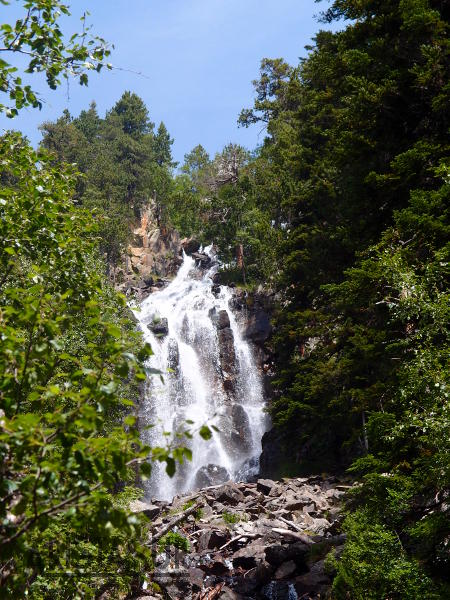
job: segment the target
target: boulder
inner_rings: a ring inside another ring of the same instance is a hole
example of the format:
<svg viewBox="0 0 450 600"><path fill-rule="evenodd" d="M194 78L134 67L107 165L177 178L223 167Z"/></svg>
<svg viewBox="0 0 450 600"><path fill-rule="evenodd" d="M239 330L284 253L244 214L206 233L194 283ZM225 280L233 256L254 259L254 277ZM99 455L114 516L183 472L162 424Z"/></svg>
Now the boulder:
<svg viewBox="0 0 450 600"><path fill-rule="evenodd" d="M197 266L201 268L206 268L210 266L212 261L210 257L206 254L197 252L192 252L194 253L191 253L192 258L194 259Z"/></svg>
<svg viewBox="0 0 450 600"><path fill-rule="evenodd" d="M272 568L264 562L262 562L244 574L236 577L236 587L241 592L254 598L254 592L262 587L270 580L272 573ZM275 600L274 596L269 600Z"/></svg>
<svg viewBox="0 0 450 600"><path fill-rule="evenodd" d="M269 496L270 492L278 485L273 480L267 479L258 479L257 482L257 490L262 493Z"/></svg>
<svg viewBox="0 0 450 600"><path fill-rule="evenodd" d="M305 567L310 550L310 546L301 542L295 542L295 543L287 545L276 544L265 548L265 555L266 561L273 566L277 567L289 560L293 560L297 566Z"/></svg>
<svg viewBox="0 0 450 600"><path fill-rule="evenodd" d="M275 579L279 580L287 578L293 575L296 571L297 567L294 561L290 560L281 564L278 568L275 573Z"/></svg>
<svg viewBox="0 0 450 600"><path fill-rule="evenodd" d="M129 503L129 508L132 513L142 513L150 519L155 519L159 515L161 511L161 507L157 505L144 502L137 500L135 500Z"/></svg>
<svg viewBox="0 0 450 600"><path fill-rule="evenodd" d="M195 479L195 488L198 489L224 483L230 480L230 476L226 468L218 465L213 464L209 464L202 467L197 471Z"/></svg>
<svg viewBox="0 0 450 600"><path fill-rule="evenodd" d="M195 591L199 591L202 589L204 580L205 574L202 569L195 567L191 567L189 570L189 579L192 586Z"/></svg>
<svg viewBox="0 0 450 600"><path fill-rule="evenodd" d="M211 491L211 493L214 497L216 501L221 503L225 505L230 505L235 506L241 502L245 501L245 496L239 488L236 483L230 481L224 485L216 489Z"/></svg>
<svg viewBox="0 0 450 600"><path fill-rule="evenodd" d="M199 241L194 238L184 238L180 243L186 255L191 255L199 250L201 245Z"/></svg>
<svg viewBox="0 0 450 600"><path fill-rule="evenodd" d="M230 319L227 311L223 310L217 311L216 308L212 308L209 312L209 315L213 323L219 330L231 327L230 326Z"/></svg>
<svg viewBox="0 0 450 600"><path fill-rule="evenodd" d="M206 550L212 550L221 548L228 540L229 536L228 536L227 532L219 530L208 530L202 532L198 538L197 547L197 552L202 552Z"/></svg>
<svg viewBox="0 0 450 600"><path fill-rule="evenodd" d="M327 589L331 582L330 578L325 571L324 560L322 560L317 562L313 565L308 573L295 578L295 589L298 595L306 594L319 593Z"/></svg>
<svg viewBox="0 0 450 600"><path fill-rule="evenodd" d="M233 427L233 431L231 432L232 440L240 452L248 452L251 448L251 430L249 418L243 406L239 404L233 404L231 411L231 416Z"/></svg>
<svg viewBox="0 0 450 600"><path fill-rule="evenodd" d="M256 541L240 549L232 555L232 561L235 568L241 567L246 570L254 568L265 561L265 553L264 555L265 546L260 541Z"/></svg>
<svg viewBox="0 0 450 600"><path fill-rule="evenodd" d="M169 331L167 318L160 318L162 319L152 321L149 325L148 323L148 329L154 333L154 334L159 336L163 336L167 335Z"/></svg>
<svg viewBox="0 0 450 600"><path fill-rule="evenodd" d="M226 586L224 587L223 587L218 598L221 600L244 600L244 596L234 591L230 588Z"/></svg>

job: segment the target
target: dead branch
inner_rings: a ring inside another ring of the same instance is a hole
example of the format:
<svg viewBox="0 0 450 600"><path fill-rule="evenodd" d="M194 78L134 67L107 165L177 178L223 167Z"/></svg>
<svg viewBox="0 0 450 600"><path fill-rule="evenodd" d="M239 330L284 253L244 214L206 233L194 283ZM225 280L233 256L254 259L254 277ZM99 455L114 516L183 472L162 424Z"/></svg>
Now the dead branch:
<svg viewBox="0 0 450 600"><path fill-rule="evenodd" d="M199 510L204 504L201 502L199 502L182 513L173 519L158 531L152 535L149 545L152 545L172 529L176 525L187 518L189 516Z"/></svg>

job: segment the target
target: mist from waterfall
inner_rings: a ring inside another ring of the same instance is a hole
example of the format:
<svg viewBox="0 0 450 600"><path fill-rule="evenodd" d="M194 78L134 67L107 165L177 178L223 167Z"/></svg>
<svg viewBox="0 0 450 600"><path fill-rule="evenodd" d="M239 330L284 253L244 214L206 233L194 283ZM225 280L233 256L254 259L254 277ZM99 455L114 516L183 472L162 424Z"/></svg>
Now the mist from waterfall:
<svg viewBox="0 0 450 600"><path fill-rule="evenodd" d="M146 385L145 402L140 406L139 421L142 439L151 446L164 446L168 437L163 432L174 432L188 428L194 433L192 440L183 438L180 443L192 448L193 460L179 467L173 479L166 476L164 463L154 463L151 478L145 483L148 498L170 499L176 494L230 479L243 480L258 472L258 458L261 451L261 438L267 428L262 381L251 347L242 334L242 324L231 308L232 290L225 286L213 286L212 277L219 267L210 246L204 252L212 259L208 269L197 267L193 258L186 255L174 280L164 289L154 293L144 300L136 313L146 341L151 344L154 354L148 361L149 374ZM204 423L218 427L210 440L203 440L197 431ZM162 372L164 381L152 373L153 368ZM158 324L163 324L163 333L158 333ZM187 420L194 421L192 425L186 425Z"/></svg>

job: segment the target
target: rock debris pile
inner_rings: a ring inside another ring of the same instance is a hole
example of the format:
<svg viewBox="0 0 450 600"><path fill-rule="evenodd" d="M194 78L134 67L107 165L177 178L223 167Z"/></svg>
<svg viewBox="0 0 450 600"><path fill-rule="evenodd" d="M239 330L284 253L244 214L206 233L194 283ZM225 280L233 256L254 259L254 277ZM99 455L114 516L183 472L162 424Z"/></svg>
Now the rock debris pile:
<svg viewBox="0 0 450 600"><path fill-rule="evenodd" d="M136 509L147 513L153 520L154 539L161 538L157 531L166 532L171 523L178 523L169 528L186 539L189 545L189 551L167 547L162 553L160 545L155 557L156 568L152 578L166 598L188 600L251 600L301 600L327 598L332 577L324 559L331 550L339 557L346 537L340 532L342 497L352 485L348 479L316 477L287 479L279 482L260 478L256 483L227 483L175 498L171 504L158 502L148 505L141 502Z"/></svg>

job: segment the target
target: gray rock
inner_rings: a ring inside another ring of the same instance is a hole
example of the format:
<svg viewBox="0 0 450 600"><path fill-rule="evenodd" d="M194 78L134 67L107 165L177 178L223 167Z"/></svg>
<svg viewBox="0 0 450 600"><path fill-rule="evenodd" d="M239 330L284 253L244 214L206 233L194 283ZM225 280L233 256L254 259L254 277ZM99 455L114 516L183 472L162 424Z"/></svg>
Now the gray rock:
<svg viewBox="0 0 450 600"><path fill-rule="evenodd" d="M298 594L313 593L320 593L324 588L328 587L331 583L329 576L325 573L324 562L322 559L314 564L309 572L296 578L295 581L295 589Z"/></svg>
<svg viewBox="0 0 450 600"><path fill-rule="evenodd" d="M187 255L190 255L197 252L200 248L200 242L194 238L183 238L185 239L181 240L181 245L184 251Z"/></svg>
<svg viewBox="0 0 450 600"><path fill-rule="evenodd" d="M234 591L230 588L226 586L224 587L223 587L218 598L221 600L244 600L244 596Z"/></svg>
<svg viewBox="0 0 450 600"><path fill-rule="evenodd" d="M130 503L129 508L131 512L136 514L141 513L153 520L158 516L161 511L160 506L153 504L143 502L138 500L135 500Z"/></svg>
<svg viewBox="0 0 450 600"><path fill-rule="evenodd" d="M266 547L265 554L266 561L270 564L276 567L287 561L292 560L296 563L297 566L302 566L306 565L306 561L310 551L310 547L302 542L297 542L287 545L282 545L278 544Z"/></svg>
<svg viewBox="0 0 450 600"><path fill-rule="evenodd" d="M271 491L275 488L277 484L273 481L269 479L258 479L257 484L257 490L262 493L266 495L269 495Z"/></svg>
<svg viewBox="0 0 450 600"><path fill-rule="evenodd" d="M260 309L251 314L245 329L244 332L244 337L249 340L250 340L256 344L261 345L265 343L270 336L272 330L269 318L266 312Z"/></svg>
<svg viewBox="0 0 450 600"><path fill-rule="evenodd" d="M230 476L226 468L219 465L211 464L202 467L197 471L195 479L195 488L200 489L206 487L223 483L230 480Z"/></svg>
<svg viewBox="0 0 450 600"><path fill-rule="evenodd" d="M233 566L236 568L241 567L246 570L252 569L264 561L265 556L264 552L265 548L264 545L255 542L244 547L233 554L232 558Z"/></svg>
<svg viewBox="0 0 450 600"><path fill-rule="evenodd" d="M202 552L206 550L212 550L221 548L227 541L229 539L229 535L225 531L215 530L210 530L201 533L198 539L197 548L197 552Z"/></svg>
<svg viewBox="0 0 450 600"><path fill-rule="evenodd" d="M200 568L194 567L189 568L189 576L190 582L192 586L195 591L199 591L202 589L205 576L205 573Z"/></svg>
<svg viewBox="0 0 450 600"><path fill-rule="evenodd" d="M243 575L236 576L236 587L240 592L253 596L254 591L259 589L270 580L273 570L268 564L263 561L255 567L248 571Z"/></svg>
<svg viewBox="0 0 450 600"><path fill-rule="evenodd" d="M154 333L156 335L164 336L168 334L169 330L168 326L168 322L167 318L162 318L154 321L149 324L148 325L148 329Z"/></svg>
<svg viewBox="0 0 450 600"><path fill-rule="evenodd" d="M215 497L216 501L221 503L225 505L229 505L236 506L240 502L244 502L245 498L244 494L240 490L236 483L233 482L229 482L224 485L212 491L212 495Z"/></svg>
<svg viewBox="0 0 450 600"><path fill-rule="evenodd" d="M293 560L291 560L281 564L278 568L275 573L275 579L279 580L287 578L291 576L296 572L297 566Z"/></svg>

